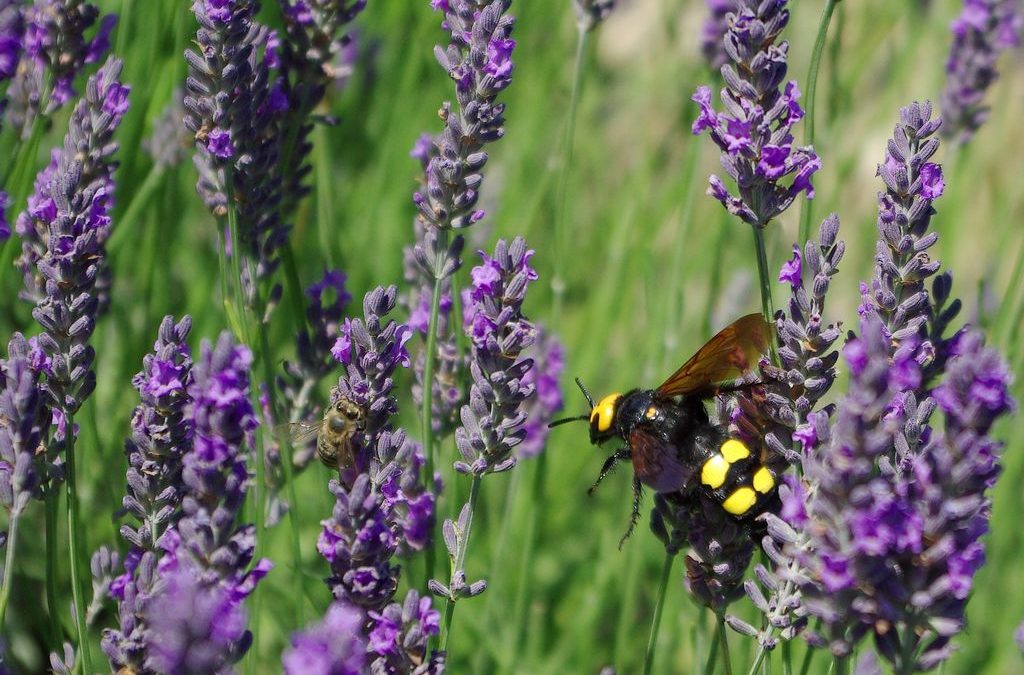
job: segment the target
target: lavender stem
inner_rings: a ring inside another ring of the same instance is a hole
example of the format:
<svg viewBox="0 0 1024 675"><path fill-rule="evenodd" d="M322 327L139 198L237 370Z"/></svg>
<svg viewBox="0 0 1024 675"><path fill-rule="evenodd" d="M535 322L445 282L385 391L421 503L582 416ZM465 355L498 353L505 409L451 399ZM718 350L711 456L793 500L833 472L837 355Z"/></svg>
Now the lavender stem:
<svg viewBox="0 0 1024 675"><path fill-rule="evenodd" d="M437 460L432 425L432 400L433 386L423 386L422 403L422 431L425 459L424 485L429 489L433 482ZM424 383L432 383L434 376L434 364L436 356L437 327L443 276L435 273L435 280L432 295L427 340L425 350ZM433 530L432 526L427 538L426 555L426 579L434 578L435 558ZM448 232L442 229L439 233L442 248L447 247ZM446 626L449 612L446 608Z"/></svg>
<svg viewBox="0 0 1024 675"><path fill-rule="evenodd" d="M0 589L0 628L3 628L5 614L8 603L13 572L13 566L17 537L18 524L20 514L12 512L9 521L7 537L3 580Z"/></svg>
<svg viewBox="0 0 1024 675"><path fill-rule="evenodd" d="M848 675L849 671L849 666L848 657L842 657L836 656L834 659L831 671L834 675Z"/></svg>
<svg viewBox="0 0 1024 675"><path fill-rule="evenodd" d="M722 634L720 627L717 628L712 640L708 656L702 671L703 675L713 675L715 671L715 665L717 660L720 638ZM705 622L701 621L699 625L703 628Z"/></svg>
<svg viewBox="0 0 1024 675"><path fill-rule="evenodd" d="M83 543L77 490L75 450L74 416L71 410L65 409L64 414L67 421L66 450L66 482L67 512L69 527L69 559L75 622L79 649L84 673L92 673L91 651L89 645L88 632L85 620L85 601L81 586L82 580L78 565Z"/></svg>
<svg viewBox="0 0 1024 675"><path fill-rule="evenodd" d="M675 556L675 553L666 553L661 575L658 594L645 655L643 670L643 675L649 675L653 664L656 645L668 583Z"/></svg>
<svg viewBox="0 0 1024 675"><path fill-rule="evenodd" d="M725 616L724 611L716 613L717 621L717 630L718 638L721 644L722 661L725 675L733 675L730 655L725 626Z"/></svg>
<svg viewBox="0 0 1024 675"><path fill-rule="evenodd" d="M551 283L553 295L553 310L552 321L557 324L561 313L565 290L565 283L560 273L565 247L565 225L567 210L569 181L574 155L574 141L577 115L581 86L584 53L588 31L580 25L578 31L578 36L574 60L572 86L569 111L564 142L564 156L557 197L554 245L554 265Z"/></svg>
<svg viewBox="0 0 1024 675"><path fill-rule="evenodd" d="M57 528L59 501L59 494L51 493L45 501L45 530L46 552L46 598L52 635L50 637L52 648L59 649L63 642L63 631L58 612L59 603L56 583L58 574L57 567Z"/></svg>
<svg viewBox="0 0 1024 675"><path fill-rule="evenodd" d="M774 325L774 306L771 287L771 274L768 267L764 232L767 226L766 222L763 227L752 226L758 269L762 307L762 312L765 322L770 325ZM773 363L778 363L774 341L771 343L771 359Z"/></svg>
<svg viewBox="0 0 1024 675"><path fill-rule="evenodd" d="M154 163L140 187L135 191L131 200L119 221L119 226L115 228L107 244L107 252L113 252L119 250L124 243L137 237L140 228L135 224L144 208L153 204L152 196L156 189L161 183L165 170L165 165Z"/></svg>
<svg viewBox="0 0 1024 675"><path fill-rule="evenodd" d="M839 0L827 0L826 5L823 11L816 40L814 45L807 78L806 112L805 145L813 147L814 141L815 119L815 104L818 74L828 30L835 7ZM801 204L801 216L799 241L802 246L810 237L812 214L811 200L804 200Z"/></svg>
<svg viewBox="0 0 1024 675"><path fill-rule="evenodd" d="M481 476L474 476L471 486L468 504L468 515L463 536L463 543L454 562L453 560L450 578L454 578L457 571L464 569L465 556L469 544L475 509L479 494L481 480ZM444 621L442 626L441 651L447 652L455 606L455 602L451 597L447 597L445 606ZM424 382L430 382L426 378Z"/></svg>

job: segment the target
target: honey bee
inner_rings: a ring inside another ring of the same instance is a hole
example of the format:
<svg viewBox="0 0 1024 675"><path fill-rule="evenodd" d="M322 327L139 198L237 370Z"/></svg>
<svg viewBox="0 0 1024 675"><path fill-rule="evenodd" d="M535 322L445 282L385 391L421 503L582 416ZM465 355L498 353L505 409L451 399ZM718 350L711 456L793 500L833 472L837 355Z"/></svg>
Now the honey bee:
<svg viewBox="0 0 1024 675"><path fill-rule="evenodd" d="M290 440L295 444L304 444L316 437L318 459L325 465L340 470L351 467L355 464L353 441L358 433L365 429L365 414L363 408L346 397L341 397L326 410L322 421L318 424L311 424L303 422L296 422L289 425Z"/></svg>

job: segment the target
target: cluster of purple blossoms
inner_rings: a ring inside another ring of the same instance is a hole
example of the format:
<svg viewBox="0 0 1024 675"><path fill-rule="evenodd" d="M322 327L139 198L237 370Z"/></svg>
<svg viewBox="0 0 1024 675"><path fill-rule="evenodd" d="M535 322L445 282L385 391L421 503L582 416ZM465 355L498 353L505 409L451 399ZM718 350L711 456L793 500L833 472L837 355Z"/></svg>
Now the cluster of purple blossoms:
<svg viewBox="0 0 1024 675"><path fill-rule="evenodd" d="M186 57L189 67L184 103L186 127L194 134L197 152L195 162L199 172L198 191L215 216L226 216L230 207L238 213L239 232L225 232L225 237L238 238L243 250L235 252L256 266L254 270L242 267L247 302L254 303L255 281L270 276L278 265L277 252L287 239L290 228L283 220L280 207L282 178L279 167L281 120L289 104L281 83L271 67L278 62L272 32L255 20L260 4L255 0L195 0L192 9L200 26L196 34L197 51L187 50Z"/></svg>
<svg viewBox="0 0 1024 675"><path fill-rule="evenodd" d="M996 63L1001 52L1019 46L1021 32L1024 27L1024 14L1016 0L965 0L962 12L951 24L953 39L946 65L947 83L939 101L944 122L943 135L961 144L968 143L988 117L989 109L983 102L986 91L998 77Z"/></svg>
<svg viewBox="0 0 1024 675"><path fill-rule="evenodd" d="M285 675L359 675L363 673L367 655L366 639L361 636L364 622L363 612L356 608L343 602L335 602L328 609L322 621L311 627L292 636L290 646L281 657Z"/></svg>
<svg viewBox="0 0 1024 675"><path fill-rule="evenodd" d="M142 141L142 147L151 157L156 167L164 169L180 165L188 156L188 151L192 144L192 136L182 124L185 114L182 89L176 88L172 92L168 103L153 122L153 129L151 135Z"/></svg>
<svg viewBox="0 0 1024 675"><path fill-rule="evenodd" d="M119 146L111 138L128 108L128 88L118 80L122 63L113 57L88 81L84 97L76 104L62 149L53 151L51 163L36 179L36 191L29 198L27 211L19 216L16 229L23 240L22 254L17 263L26 281L22 297L37 304L32 314L44 330L38 339L47 392L56 410L73 415L95 386L95 374L92 369L94 351L88 342L94 329L96 317L106 299L102 283L106 273L105 243L110 236L114 162L110 158Z"/></svg>
<svg viewBox="0 0 1024 675"><path fill-rule="evenodd" d="M930 294L925 282L939 272L940 262L931 258L928 251L938 240L937 233L929 231L931 217L936 213L932 203L941 196L945 188L941 166L929 161L938 149L939 141L935 134L941 123L941 118L931 119L931 105L915 103L900 110L900 122L887 146L885 162L877 168L887 191L879 194L879 211L877 223L880 235L876 247L874 276L870 285L863 284L861 288L863 299L859 312L862 316L877 313L893 343L912 337L919 338L919 357L923 377L913 389L920 395L942 370L949 353L951 342L944 334L960 309L960 301L949 299L953 280L948 272L936 275Z"/></svg>
<svg viewBox="0 0 1024 675"><path fill-rule="evenodd" d="M735 13L738 5L737 0L705 0L708 15L701 27L700 40L700 49L705 60L712 69L716 71L730 61L729 56L725 50L725 37L730 28L729 15Z"/></svg>
<svg viewBox="0 0 1024 675"><path fill-rule="evenodd" d="M526 405L534 396L535 386L526 379L533 366L533 359L519 357L523 351L535 343L536 331L533 325L522 313L522 305L529 283L539 277L529 263L534 251L528 249L524 239L517 237L509 244L502 240L497 243L493 258L480 251L484 263L472 269L472 287L465 290L463 299L466 325L472 346L470 369L473 382L468 403L461 410L462 425L456 431L456 442L463 459L454 465L457 471L478 477L510 469L517 463L513 450L525 439Z"/></svg>
<svg viewBox="0 0 1024 675"><path fill-rule="evenodd" d="M0 2L0 84L7 77L11 78L7 93L10 103L9 120L24 138L28 136L37 115L49 116L75 97L74 81L87 65L100 62L109 49L110 35L117 21L116 15L101 16L97 6L82 0L38 0L22 8L11 2ZM87 35L99 19L99 26L90 39Z"/></svg>
<svg viewBox="0 0 1024 675"><path fill-rule="evenodd" d="M42 464L46 454L39 453L40 448L44 447L51 421L51 415L40 386L40 374L32 369L29 344L21 333L15 333L8 346L7 358L0 361L0 464L0 503L9 514L9 537L13 538L19 517L33 497L41 497L41 483L47 468ZM5 574L10 574L12 570L5 570Z"/></svg>
<svg viewBox="0 0 1024 675"><path fill-rule="evenodd" d="M548 425L563 408L564 402L559 382L565 366L565 348L556 336L537 325L535 343L525 352L533 361L533 367L523 376L523 383L534 386L536 396L526 404L527 416L524 426L526 436L516 450L517 456L521 459L537 456L544 450L549 432Z"/></svg>
<svg viewBox="0 0 1024 675"><path fill-rule="evenodd" d="M0 129L2 129L2 123L7 104L6 88L8 82L15 76L23 47L23 40L24 28L22 10L19 0L0 0L0 89ZM2 211L7 205L0 202L0 236L4 237L9 236L3 216ZM6 198L0 196L0 201Z"/></svg>
<svg viewBox="0 0 1024 675"><path fill-rule="evenodd" d="M368 619L364 626L370 653L376 654L370 669L375 672L404 672L413 668L390 669L396 658L400 663L433 664L428 672L441 672L443 659L426 658L426 638L437 633L438 622L427 598L423 612L434 619L425 622L414 640L408 637L393 643L384 639L395 625L394 616L405 616L402 606L392 602L398 584L400 569L392 560L401 549L419 550L428 544L434 516L434 495L422 488L421 472L424 461L418 446L407 439L404 430L391 428L391 420L399 408L392 393L394 372L399 367L410 367L410 358L404 346L412 334L408 327L386 318L396 307L397 288L376 288L363 298L364 319L345 320L331 354L346 368L331 396L342 397L362 408L365 413L364 431L355 438L355 466L344 468L329 487L336 499L332 517L325 521L316 547L331 566L331 575L326 581L335 599L366 610Z"/></svg>
<svg viewBox="0 0 1024 675"><path fill-rule="evenodd" d="M739 0L723 42L729 61L721 68L725 86L720 93L725 112L717 113L711 104L712 92L708 86L700 86L693 97L702 109L692 128L694 135L707 130L722 152L721 160L724 170L736 184L739 196L732 195L718 176L711 175L708 194L721 202L728 210L756 228L762 228L788 208L802 191L811 199L815 195L811 177L822 165L812 148L795 146L792 129L805 115L797 101L801 95L794 80L786 83L788 43L776 41L790 19L785 0L762 2L758 0Z"/></svg>

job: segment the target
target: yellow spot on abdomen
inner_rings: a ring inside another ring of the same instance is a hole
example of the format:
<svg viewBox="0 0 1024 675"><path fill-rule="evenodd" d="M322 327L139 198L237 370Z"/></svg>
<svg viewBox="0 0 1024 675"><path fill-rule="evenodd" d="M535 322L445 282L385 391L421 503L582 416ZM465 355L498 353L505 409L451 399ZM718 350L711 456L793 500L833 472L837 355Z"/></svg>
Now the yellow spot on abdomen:
<svg viewBox="0 0 1024 675"><path fill-rule="evenodd" d="M751 509L757 501L757 497L755 491L749 487L741 487L731 493L727 499L722 504L723 508L732 515L741 516Z"/></svg>
<svg viewBox="0 0 1024 675"><path fill-rule="evenodd" d="M621 393L613 393L603 398L594 408L591 414L590 419L591 424L596 425L598 432L605 432L610 429L614 420L615 410L618 400L622 397Z"/></svg>
<svg viewBox="0 0 1024 675"><path fill-rule="evenodd" d="M730 439L721 445L720 451L727 462L731 464L750 456L750 452L746 445L735 439Z"/></svg>
<svg viewBox="0 0 1024 675"><path fill-rule="evenodd" d="M701 476L701 482L705 485L712 489L716 489L723 485L726 479L729 469L729 463L721 454L716 454L707 460L702 467Z"/></svg>
<svg viewBox="0 0 1024 675"><path fill-rule="evenodd" d="M775 486L775 480L771 473L766 467L763 466L756 471L753 477L753 485L755 490L760 493L765 494L769 493Z"/></svg>
<svg viewBox="0 0 1024 675"><path fill-rule="evenodd" d="M654 420L657 416L658 411L656 407L651 406L646 410L645 415L648 420Z"/></svg>

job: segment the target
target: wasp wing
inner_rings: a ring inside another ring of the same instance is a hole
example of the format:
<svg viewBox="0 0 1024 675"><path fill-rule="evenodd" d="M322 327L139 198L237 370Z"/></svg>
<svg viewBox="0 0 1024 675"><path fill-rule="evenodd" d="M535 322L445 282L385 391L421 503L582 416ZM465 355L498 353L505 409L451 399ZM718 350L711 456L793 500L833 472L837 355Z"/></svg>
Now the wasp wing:
<svg viewBox="0 0 1024 675"><path fill-rule="evenodd" d="M680 489L690 480L694 468L684 461L675 445L666 439L641 425L631 431L628 440L635 473L642 483L647 485L657 492L672 492Z"/></svg>
<svg viewBox="0 0 1024 675"><path fill-rule="evenodd" d="M678 396L695 396L707 398L722 390L734 387L737 380L749 375L755 370L762 355L768 353L774 329L763 319L762 314L750 314L739 319L723 329L710 340L692 357L655 390L660 397L667 398Z"/></svg>

